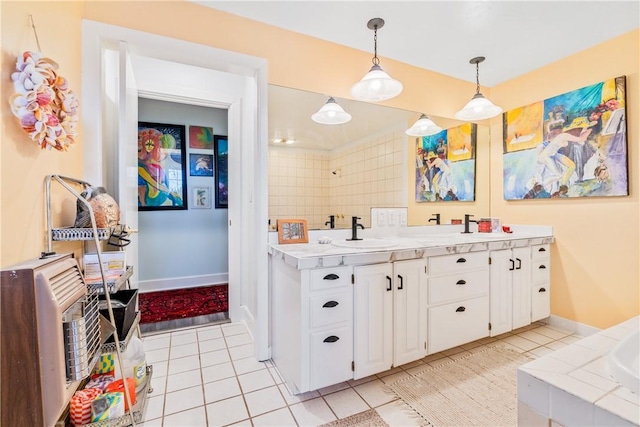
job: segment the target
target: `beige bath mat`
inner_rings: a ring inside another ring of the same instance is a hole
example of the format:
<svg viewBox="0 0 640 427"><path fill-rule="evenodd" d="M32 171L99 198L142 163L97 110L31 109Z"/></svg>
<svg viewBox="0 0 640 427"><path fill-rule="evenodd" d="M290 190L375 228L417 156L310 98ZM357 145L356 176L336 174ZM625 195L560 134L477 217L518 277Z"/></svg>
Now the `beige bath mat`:
<svg viewBox="0 0 640 427"><path fill-rule="evenodd" d="M429 424L437 427L454 426L517 426L516 367L533 360L529 357L501 347L491 347L486 350L466 356L433 368L429 368L411 377L402 379L387 386Z"/></svg>
<svg viewBox="0 0 640 427"><path fill-rule="evenodd" d="M375 409L371 409L360 413L322 425L321 427L388 427L388 425L379 415Z"/></svg>

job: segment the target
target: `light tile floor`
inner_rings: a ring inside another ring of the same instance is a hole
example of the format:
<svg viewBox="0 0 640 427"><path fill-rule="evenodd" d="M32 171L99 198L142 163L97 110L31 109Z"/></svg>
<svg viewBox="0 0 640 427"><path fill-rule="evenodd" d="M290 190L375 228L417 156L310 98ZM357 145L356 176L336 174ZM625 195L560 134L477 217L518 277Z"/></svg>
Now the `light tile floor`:
<svg viewBox="0 0 640 427"><path fill-rule="evenodd" d="M152 388L144 414L144 427L176 426L180 427L237 426L316 426L374 408L390 426L420 426L420 420L410 416L411 412L405 404L383 389L386 384L490 346L500 345L536 358L574 342L581 337L537 322L526 327L492 338L486 338L429 356L417 361L370 377L346 382L300 395L290 395L270 361L260 362L254 358L252 340L243 324L229 323L164 333L143 338L148 364L153 365Z"/></svg>

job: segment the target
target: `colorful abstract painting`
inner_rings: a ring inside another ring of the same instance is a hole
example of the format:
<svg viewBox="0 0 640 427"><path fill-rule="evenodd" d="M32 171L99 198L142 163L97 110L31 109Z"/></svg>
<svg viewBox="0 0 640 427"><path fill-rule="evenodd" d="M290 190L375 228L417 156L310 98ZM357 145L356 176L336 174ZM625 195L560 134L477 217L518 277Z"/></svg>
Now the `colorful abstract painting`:
<svg viewBox="0 0 640 427"><path fill-rule="evenodd" d="M215 208L228 208L228 141L226 136L216 136L214 138L215 172L215 180L216 184L215 195Z"/></svg>
<svg viewBox="0 0 640 427"><path fill-rule="evenodd" d="M214 138L213 137L213 128L209 127L195 126L191 125L189 128L189 148L194 149L205 149L212 150Z"/></svg>
<svg viewBox="0 0 640 427"><path fill-rule="evenodd" d="M418 138L416 147L415 198L416 202L455 201L475 201L475 166L477 131L477 126L471 123L467 123L456 127L444 130L434 135Z"/></svg>
<svg viewBox="0 0 640 427"><path fill-rule="evenodd" d="M614 78L522 107L511 110L503 114L503 184L505 200L540 198L556 198L628 195L628 174L625 96L626 91L625 76Z"/></svg>
<svg viewBox="0 0 640 427"><path fill-rule="evenodd" d="M142 122L138 122L138 211L187 209L185 154L185 126L169 124Z"/></svg>

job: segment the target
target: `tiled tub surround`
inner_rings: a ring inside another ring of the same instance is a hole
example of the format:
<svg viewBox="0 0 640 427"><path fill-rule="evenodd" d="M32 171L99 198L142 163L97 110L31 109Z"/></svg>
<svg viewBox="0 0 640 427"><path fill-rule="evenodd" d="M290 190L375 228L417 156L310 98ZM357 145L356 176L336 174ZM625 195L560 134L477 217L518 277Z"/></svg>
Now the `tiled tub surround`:
<svg viewBox="0 0 640 427"><path fill-rule="evenodd" d="M376 249L356 249L317 243L318 235L310 234L310 244L274 245L270 247L270 272L272 320L272 358L290 391L296 394L318 389L349 380L356 380L475 340L513 330L549 316L549 245L553 240L551 227L515 226L512 234L461 234L462 226L426 226L422 227L403 227L385 235L374 229L361 230L364 242L382 239L391 247ZM351 230L335 230L324 234L334 240L347 238Z"/></svg>
<svg viewBox="0 0 640 427"><path fill-rule="evenodd" d="M520 367L517 374L518 389L519 425L524 426L556 425L569 426L640 426L640 395L635 394L615 381L610 375L607 364L607 356L616 344L640 328L640 317L636 317L599 332L539 358Z"/></svg>

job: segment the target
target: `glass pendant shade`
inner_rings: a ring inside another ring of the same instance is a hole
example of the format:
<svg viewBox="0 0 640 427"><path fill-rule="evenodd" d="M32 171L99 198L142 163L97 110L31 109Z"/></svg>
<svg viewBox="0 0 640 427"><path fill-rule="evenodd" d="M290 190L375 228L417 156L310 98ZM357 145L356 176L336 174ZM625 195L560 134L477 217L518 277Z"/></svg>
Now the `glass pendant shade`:
<svg viewBox="0 0 640 427"><path fill-rule="evenodd" d="M343 108L338 104L333 97L330 97L328 101L320 108L320 110L311 116L313 121L322 124L334 125L346 123L350 121L352 117L349 113L345 112Z"/></svg>
<svg viewBox="0 0 640 427"><path fill-rule="evenodd" d="M367 101L382 101L390 99L400 94L403 89L402 83L392 78L378 65L373 65L369 71L359 82L352 86L351 91L351 95L358 100Z"/></svg>
<svg viewBox="0 0 640 427"><path fill-rule="evenodd" d="M463 109L455 113L455 118L459 120L468 121L474 121L487 119L496 116L502 112L502 108L493 104L491 101L484 97L481 93L477 93L464 107Z"/></svg>
<svg viewBox="0 0 640 427"><path fill-rule="evenodd" d="M407 135L419 137L424 136L428 136L436 134L442 131L442 128L436 125L429 117L424 114L422 114L418 120L408 129L405 132Z"/></svg>

